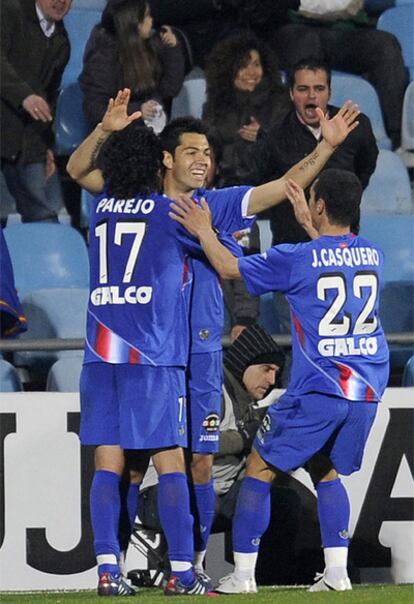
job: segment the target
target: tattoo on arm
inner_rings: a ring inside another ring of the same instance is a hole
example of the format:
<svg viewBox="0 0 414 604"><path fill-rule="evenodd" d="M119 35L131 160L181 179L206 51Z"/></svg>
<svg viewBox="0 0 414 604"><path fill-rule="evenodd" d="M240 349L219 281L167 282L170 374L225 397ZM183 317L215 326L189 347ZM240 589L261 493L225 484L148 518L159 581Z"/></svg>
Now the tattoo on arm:
<svg viewBox="0 0 414 604"><path fill-rule="evenodd" d="M94 169L96 166L96 161L100 150L103 144L107 139L107 137L103 136L101 136L96 142L95 146L90 156L89 169L90 170Z"/></svg>
<svg viewBox="0 0 414 604"><path fill-rule="evenodd" d="M316 150L315 151L309 158L300 168L301 172L302 171L308 170L309 166L313 167L319 156L319 152L320 151Z"/></svg>

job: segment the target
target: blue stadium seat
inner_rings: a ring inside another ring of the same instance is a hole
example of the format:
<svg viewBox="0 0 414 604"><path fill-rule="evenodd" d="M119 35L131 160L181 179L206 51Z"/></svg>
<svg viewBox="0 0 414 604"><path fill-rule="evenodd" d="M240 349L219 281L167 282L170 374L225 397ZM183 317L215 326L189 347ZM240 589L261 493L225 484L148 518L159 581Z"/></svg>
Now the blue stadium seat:
<svg viewBox="0 0 414 604"><path fill-rule="evenodd" d="M106 6L107 0L72 0L71 10L76 9L98 10L102 11Z"/></svg>
<svg viewBox="0 0 414 604"><path fill-rule="evenodd" d="M350 99L357 103L361 111L369 117L376 140L379 147L385 149L391 149L391 142L385 131L383 116L377 93L374 87L366 80L359 76L333 70L332 75L330 103L336 106L342 106L344 102Z"/></svg>
<svg viewBox="0 0 414 604"><path fill-rule="evenodd" d="M412 200L411 185L407 169L401 158L394 152L387 150L380 150L375 171L371 176L369 184L363 193L361 210L363 214L379 213L384 214L400 214L412 213L414 209Z"/></svg>
<svg viewBox="0 0 414 604"><path fill-rule="evenodd" d="M79 355L60 359L53 364L49 371L47 379L46 388L47 391L58 392L79 392L79 382L83 359L83 355Z"/></svg>
<svg viewBox="0 0 414 604"><path fill-rule="evenodd" d="M84 114L82 106L82 102L83 96L80 88L78 82L74 82L61 89L57 100L56 113L55 151L57 155L69 155L75 150L91 131L91 126Z"/></svg>
<svg viewBox="0 0 414 604"><path fill-rule="evenodd" d="M402 381L402 385L403 387L407 387L414 386L414 354L407 362L405 366Z"/></svg>
<svg viewBox="0 0 414 604"><path fill-rule="evenodd" d="M410 167L414 167L414 80L408 86L405 92L404 98L402 119L401 140L402 157L406 165Z"/></svg>
<svg viewBox="0 0 414 604"><path fill-rule="evenodd" d="M414 282L414 215L387 215L387 216L372 214L366 215L362 212L360 235L380 245L383 250L385 255L384 274L384 283L395 281L409 281Z"/></svg>
<svg viewBox="0 0 414 604"><path fill-rule="evenodd" d="M410 80L414 80L414 12L412 3L406 3L391 8L383 12L380 16L377 22L377 29L389 32L396 36L401 46L404 62L408 69L410 74Z"/></svg>
<svg viewBox="0 0 414 604"><path fill-rule="evenodd" d="M84 49L92 28L100 21L102 10L90 8L72 8L68 13L64 19L65 28L67 30L71 46L70 59L64 71L62 78L61 86L64 87L76 81L82 70Z"/></svg>
<svg viewBox="0 0 414 604"><path fill-rule="evenodd" d="M89 265L87 247L80 233L72 227L66 225L43 223L25 223L8 226L3 230L9 250L14 272L16 288L18 289L20 299L24 298L28 293L36 289L59 287L88 287L89 277Z"/></svg>
<svg viewBox="0 0 414 604"><path fill-rule="evenodd" d="M89 293L89 288L51 288L35 290L30 293L23 299L22 304L28 325L28 330L19 340L29 339L84 338L86 326L86 312ZM14 360L16 366L24 366L43 375L56 359L80 355L79 351L69 351L26 351L15 353Z"/></svg>
<svg viewBox="0 0 414 604"><path fill-rule="evenodd" d="M272 232L270 226L270 221L267 219L258 219L257 224L259 228L260 246L261 252L268 250L272 245Z"/></svg>
<svg viewBox="0 0 414 604"><path fill-rule="evenodd" d="M22 383L18 374L15 368L10 363L3 359L0 359L0 392L18 392L23 390Z"/></svg>
<svg viewBox="0 0 414 604"><path fill-rule="evenodd" d="M172 101L171 114L171 119L190 115L197 118L201 118L203 106L206 100L206 82L204 73L202 69L195 67L186 77L180 92Z"/></svg>
<svg viewBox="0 0 414 604"><path fill-rule="evenodd" d="M386 333L397 333L414 332L414 280L406 281L390 282L386 283L381 292L379 312L383 328ZM403 369L407 361L414 353L414 346L409 344L390 344L390 357L391 367L393 371Z"/></svg>

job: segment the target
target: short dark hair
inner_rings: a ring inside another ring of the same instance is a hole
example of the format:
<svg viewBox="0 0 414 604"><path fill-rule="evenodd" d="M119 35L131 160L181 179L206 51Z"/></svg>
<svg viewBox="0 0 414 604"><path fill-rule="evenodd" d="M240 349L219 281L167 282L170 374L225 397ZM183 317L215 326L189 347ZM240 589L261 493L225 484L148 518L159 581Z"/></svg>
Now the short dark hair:
<svg viewBox="0 0 414 604"><path fill-rule="evenodd" d="M315 201L321 198L324 200L327 215L331 223L343 226L349 226L355 223L359 215L359 209L362 193L362 187L360 181L356 175L350 171L339 169L325 169L319 176L312 186L315 196Z"/></svg>
<svg viewBox="0 0 414 604"><path fill-rule="evenodd" d="M102 170L106 190L108 194L120 198L131 198L140 193L145 195L154 192L160 191L161 187L160 175L162 164L162 153L160 141L151 128L146 128L140 120L131 124L126 128L112 134L103 150L99 164Z"/></svg>
<svg viewBox="0 0 414 604"><path fill-rule="evenodd" d="M327 82L330 89L331 85L331 70L328 64L322 60L318 59L315 57L310 57L305 59L302 59L298 62L289 70L288 75L288 81L289 89L292 90L295 83L295 77L297 72L301 70L309 70L315 72L319 70L325 71L327 76Z"/></svg>
<svg viewBox="0 0 414 604"><path fill-rule="evenodd" d="M162 149L168 152L172 155L174 155L176 147L181 144L181 135L188 133L195 133L205 135L208 139L208 128L202 120L189 116L176 118L170 121L163 130L160 135Z"/></svg>

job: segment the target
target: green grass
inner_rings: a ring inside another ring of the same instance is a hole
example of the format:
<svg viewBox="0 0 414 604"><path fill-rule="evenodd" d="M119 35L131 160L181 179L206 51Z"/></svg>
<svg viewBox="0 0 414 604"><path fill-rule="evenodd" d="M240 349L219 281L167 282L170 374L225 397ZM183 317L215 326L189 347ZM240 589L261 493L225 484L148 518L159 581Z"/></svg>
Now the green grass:
<svg viewBox="0 0 414 604"><path fill-rule="evenodd" d="M302 588L264 587L259 589L259 593L254 595L234 595L218 596L225 599L225 604L330 604L336 602L343 604L414 604L414 585L409 585L381 585L355 586L353 591L341 592L308 593ZM106 602L98 597L95 592L86 591L78 592L64 592L0 593L0 604L94 604ZM165 603L165 597L160 589L139 589L138 601L127 598L126 602L134 602L138 604L145 599L145 604ZM200 596L178 598L188 603L200 602ZM114 598L109 598L112 603Z"/></svg>

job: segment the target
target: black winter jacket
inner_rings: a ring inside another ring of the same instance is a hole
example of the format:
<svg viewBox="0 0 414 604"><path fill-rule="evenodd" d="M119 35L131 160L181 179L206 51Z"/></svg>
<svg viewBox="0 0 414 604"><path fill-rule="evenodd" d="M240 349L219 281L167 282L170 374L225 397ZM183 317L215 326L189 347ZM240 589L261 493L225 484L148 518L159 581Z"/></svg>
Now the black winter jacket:
<svg viewBox="0 0 414 604"><path fill-rule="evenodd" d="M40 95L48 102L53 112L61 77L70 55L70 46L67 34L62 22L56 22L54 32L49 39L43 34L35 8L35 0L2 0L1 37L1 152L2 158L13 160L20 154L25 162L30 163L45 160L47 149L53 147L53 138L52 125L34 120L22 107L23 99L32 94Z"/></svg>

